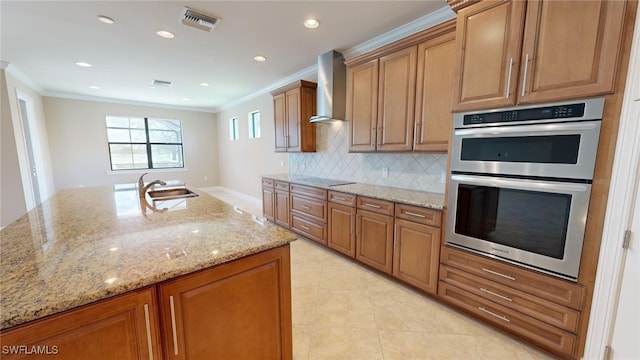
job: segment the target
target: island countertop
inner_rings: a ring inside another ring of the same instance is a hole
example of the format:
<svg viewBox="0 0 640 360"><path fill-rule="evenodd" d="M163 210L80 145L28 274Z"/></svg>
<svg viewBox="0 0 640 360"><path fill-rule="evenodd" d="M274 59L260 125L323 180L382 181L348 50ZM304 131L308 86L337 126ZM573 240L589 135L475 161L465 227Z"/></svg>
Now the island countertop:
<svg viewBox="0 0 640 360"><path fill-rule="evenodd" d="M201 196L157 202L157 211L141 206L136 184L123 186L82 188L62 190L23 216L0 231L0 329L5 329L40 318L196 271L287 244L297 238L294 234L251 215L203 192L195 190Z"/></svg>

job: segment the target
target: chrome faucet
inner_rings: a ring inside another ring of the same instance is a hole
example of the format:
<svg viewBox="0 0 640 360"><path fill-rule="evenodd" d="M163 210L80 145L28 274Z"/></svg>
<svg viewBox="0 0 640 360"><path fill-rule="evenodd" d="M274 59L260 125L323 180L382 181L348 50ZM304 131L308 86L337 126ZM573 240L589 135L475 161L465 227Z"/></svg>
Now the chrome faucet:
<svg viewBox="0 0 640 360"><path fill-rule="evenodd" d="M139 194L140 198L145 198L146 193L150 187L155 185L158 184L163 186L167 183L161 180L155 180L151 182L144 186L144 182L143 177L148 173L145 173L140 176L138 183Z"/></svg>

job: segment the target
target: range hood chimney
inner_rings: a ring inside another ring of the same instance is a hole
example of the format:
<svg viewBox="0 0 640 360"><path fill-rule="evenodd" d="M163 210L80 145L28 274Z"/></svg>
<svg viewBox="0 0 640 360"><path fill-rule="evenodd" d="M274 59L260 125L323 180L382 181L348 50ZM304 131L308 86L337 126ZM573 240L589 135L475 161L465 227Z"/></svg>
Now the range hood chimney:
<svg viewBox="0 0 640 360"><path fill-rule="evenodd" d="M318 78L317 101L317 115L311 117L309 121L314 123L325 122L344 121L346 112L346 68L343 55L339 52L332 50L318 56Z"/></svg>

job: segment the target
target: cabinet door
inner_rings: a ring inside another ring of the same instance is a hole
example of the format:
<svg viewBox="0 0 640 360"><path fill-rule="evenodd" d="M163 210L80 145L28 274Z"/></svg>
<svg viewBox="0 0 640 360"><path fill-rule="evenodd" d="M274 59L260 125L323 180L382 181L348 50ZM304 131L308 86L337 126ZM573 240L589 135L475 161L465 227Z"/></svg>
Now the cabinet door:
<svg viewBox="0 0 640 360"><path fill-rule="evenodd" d="M519 96L521 103L527 103L592 96L613 92L616 67L620 50L622 34L622 27L626 1L589 1L577 3L573 1L547 1L533 0L527 2L527 11L522 56Z"/></svg>
<svg viewBox="0 0 640 360"><path fill-rule="evenodd" d="M516 101L517 80L524 19L525 1L483 1L458 11L456 33L456 54L454 78L454 88L453 111L459 111L478 109L484 109L514 105Z"/></svg>
<svg viewBox="0 0 640 360"><path fill-rule="evenodd" d="M275 222L280 225L284 227L289 228L290 224L290 197L288 191L275 190Z"/></svg>
<svg viewBox="0 0 640 360"><path fill-rule="evenodd" d="M356 247L355 238L355 208L334 203L328 203L328 222L329 226L328 237L328 247L333 249L353 258L355 257L355 251Z"/></svg>
<svg viewBox="0 0 640 360"><path fill-rule="evenodd" d="M290 272L289 245L281 247L253 255L159 285L161 315L166 346L166 359L292 359L292 342Z"/></svg>
<svg viewBox="0 0 640 360"><path fill-rule="evenodd" d="M438 272L440 245L440 229L400 219L395 219L395 232L393 271L394 276L431 294L437 295Z"/></svg>
<svg viewBox="0 0 640 360"><path fill-rule="evenodd" d="M275 147L275 152L286 152L286 142L287 128L286 117L285 98L285 94L284 93L273 96L274 106Z"/></svg>
<svg viewBox="0 0 640 360"><path fill-rule="evenodd" d="M349 151L356 152L370 152L375 151L376 140L378 93L378 60L374 59L366 63L348 69L347 90L347 112L350 129L350 144Z"/></svg>
<svg viewBox="0 0 640 360"><path fill-rule="evenodd" d="M369 211L362 210L358 210L356 228L357 228L356 243L356 259L379 270L392 274L393 246L393 217L374 213Z"/></svg>
<svg viewBox="0 0 640 360"><path fill-rule="evenodd" d="M271 188L267 188L263 187L262 192L262 197L263 215L267 220L271 221L275 221L275 191Z"/></svg>
<svg viewBox="0 0 640 360"><path fill-rule="evenodd" d="M8 330L2 331L1 340L3 346L3 359L37 359L50 358L70 360L81 359L109 360L113 359L138 360L161 357L157 318L156 297L154 288L147 288L105 300ZM4 349L10 346L26 346L31 353L5 354ZM41 351L39 358L33 347Z"/></svg>
<svg viewBox="0 0 640 360"><path fill-rule="evenodd" d="M455 33L451 32L421 44L418 47L416 99L414 146L414 151L447 152L452 129L451 95L453 86L453 64L455 57Z"/></svg>
<svg viewBox="0 0 640 360"><path fill-rule="evenodd" d="M286 124L287 128L287 135L286 141L287 151L301 151L300 142L300 91L300 87L286 92L285 97Z"/></svg>
<svg viewBox="0 0 640 360"><path fill-rule="evenodd" d="M379 87L377 131L377 151L412 151L413 142L415 102L416 71L417 59L417 47L413 46L379 58Z"/></svg>

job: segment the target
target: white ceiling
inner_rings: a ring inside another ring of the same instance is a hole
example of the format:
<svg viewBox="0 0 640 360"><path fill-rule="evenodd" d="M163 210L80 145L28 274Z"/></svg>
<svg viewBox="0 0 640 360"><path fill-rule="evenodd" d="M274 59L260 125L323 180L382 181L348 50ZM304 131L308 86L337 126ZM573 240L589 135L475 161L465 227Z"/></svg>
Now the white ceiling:
<svg viewBox="0 0 640 360"><path fill-rule="evenodd" d="M446 0L414 1L113 1L0 1L0 60L10 63L9 70L26 77L43 95L84 98L98 98L149 103L214 112L237 101L274 86L283 79L303 73L316 64L318 55L332 49L347 51L370 40L413 21L428 18L428 14L445 10ZM181 24L179 20L184 5L223 19L212 32L204 32ZM322 24L317 30L306 29L302 22L309 17L316 17ZM171 88L148 87L154 79L174 82ZM175 33L175 39L163 39L154 33L162 29ZM116 24L108 25L97 20L97 15L110 16ZM93 64L92 68L83 68L74 64L80 60ZM252 59L259 54L268 60L260 64ZM99 90L89 89L91 85L100 86ZM199 86L203 82L209 83L208 87Z"/></svg>

